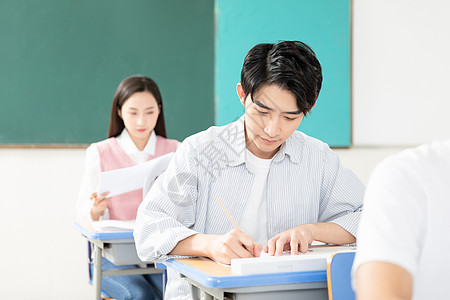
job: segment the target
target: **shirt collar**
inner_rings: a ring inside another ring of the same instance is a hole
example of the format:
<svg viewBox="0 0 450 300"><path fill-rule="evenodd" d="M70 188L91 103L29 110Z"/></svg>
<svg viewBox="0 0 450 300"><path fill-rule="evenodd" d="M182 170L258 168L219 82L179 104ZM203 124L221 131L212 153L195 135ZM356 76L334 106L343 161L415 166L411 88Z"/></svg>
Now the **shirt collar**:
<svg viewBox="0 0 450 300"><path fill-rule="evenodd" d="M281 146L279 150L275 155L273 159L274 162L278 162L282 161L285 157L287 155L289 156L290 160L294 163L299 163L301 159L302 149L302 145L304 141L304 139L302 135L300 140L293 137L293 135L297 133L295 131Z"/></svg>
<svg viewBox="0 0 450 300"><path fill-rule="evenodd" d="M230 144L233 151L229 151L229 157L228 166L236 166L245 162L245 152L246 148L245 137L245 115L234 122L229 124L228 128L222 133L224 134L222 138ZM304 143L304 139L303 135L299 135L294 132L281 146L279 150L273 158L273 162L281 162L287 154L292 162L297 163L301 161L302 147Z"/></svg>
<svg viewBox="0 0 450 300"><path fill-rule="evenodd" d="M116 139L126 154L128 155L140 152L134 143L125 127L120 135L116 137ZM156 142L157 138L155 133L153 130L146 145L142 151L150 155L154 155L155 154Z"/></svg>

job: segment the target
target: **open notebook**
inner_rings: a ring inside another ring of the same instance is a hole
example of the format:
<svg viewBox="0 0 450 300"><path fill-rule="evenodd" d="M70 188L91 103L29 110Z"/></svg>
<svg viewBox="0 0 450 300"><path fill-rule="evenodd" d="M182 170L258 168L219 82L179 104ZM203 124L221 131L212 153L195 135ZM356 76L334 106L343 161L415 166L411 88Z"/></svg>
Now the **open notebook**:
<svg viewBox="0 0 450 300"><path fill-rule="evenodd" d="M326 270L327 266L327 259L337 252L343 252L356 251L356 247L344 246L314 246L310 247L308 252L304 254L294 255L287 254L285 253L281 256L276 257L267 255L262 255L261 257L253 258L231 259L231 268L233 273L242 275L257 274L273 273L292 272L309 271Z"/></svg>

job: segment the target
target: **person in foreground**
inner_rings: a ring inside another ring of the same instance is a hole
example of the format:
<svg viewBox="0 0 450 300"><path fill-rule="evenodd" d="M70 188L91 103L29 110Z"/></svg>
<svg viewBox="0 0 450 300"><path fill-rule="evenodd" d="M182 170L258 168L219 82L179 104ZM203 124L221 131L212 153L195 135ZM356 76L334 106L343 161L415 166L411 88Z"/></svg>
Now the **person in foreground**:
<svg viewBox="0 0 450 300"><path fill-rule="evenodd" d="M241 81L237 85L237 94L245 110L244 116L234 122L222 127L213 127L187 138L181 145L164 174L158 178L139 208L134 236L139 257L145 260L164 260L172 256L203 256L212 258L219 262L229 264L231 259L258 256L262 250L272 255L281 255L284 250L290 250L292 254L306 252L310 243L316 241L337 244L354 243L363 201L364 186L352 172L342 166L336 154L326 144L296 130L304 117L315 105L322 83L321 65L310 47L299 41L284 41L276 44L258 44L249 51L245 58L241 73ZM174 270L169 269L166 298L191 299L189 287ZM217 200L221 200L228 209L242 231L235 229Z"/></svg>
<svg viewBox="0 0 450 300"><path fill-rule="evenodd" d="M168 153L176 151L179 141L167 139L163 111L162 100L158 86L152 79L144 76L131 76L120 83L113 99L109 129L108 139L90 145L86 151L86 166L83 180L77 203L77 220L81 222L87 222L110 219L115 220L135 220L138 207L143 198L141 189L112 197L108 197L107 193L100 195L96 194L99 174L105 171L134 166ZM102 277L102 290L118 300L125 299L161 299L162 278L160 274L150 275L110 276ZM131 268L129 266L116 266L103 257L102 263L103 269Z"/></svg>
<svg viewBox="0 0 450 300"><path fill-rule="evenodd" d="M432 143L404 151L387 159L377 166L370 178L364 203L365 207L358 235L358 246L353 268L353 275L357 298L361 300L376 299L448 299L449 292L446 283L449 279L450 259L449 253L450 245L450 167L450 140Z"/></svg>

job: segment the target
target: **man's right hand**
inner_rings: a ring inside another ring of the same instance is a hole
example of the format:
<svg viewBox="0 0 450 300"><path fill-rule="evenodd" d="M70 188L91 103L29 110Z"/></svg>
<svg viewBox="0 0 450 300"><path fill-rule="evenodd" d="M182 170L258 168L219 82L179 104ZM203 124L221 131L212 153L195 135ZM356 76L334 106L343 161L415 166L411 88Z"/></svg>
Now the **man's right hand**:
<svg viewBox="0 0 450 300"><path fill-rule="evenodd" d="M239 230L235 229L224 235L198 234L193 235L179 242L169 254L173 255L190 256L200 256L209 257L221 263L230 264L232 259L239 258L259 257L262 249L262 245L253 241L253 239L248 235Z"/></svg>
<svg viewBox="0 0 450 300"><path fill-rule="evenodd" d="M219 262L226 264L230 264L232 259L238 258L242 258L259 257L262 249L262 245L253 241L253 238L239 230L236 229L231 231L224 235L218 235L213 237L215 238L211 241L211 245L209 249L209 256Z"/></svg>

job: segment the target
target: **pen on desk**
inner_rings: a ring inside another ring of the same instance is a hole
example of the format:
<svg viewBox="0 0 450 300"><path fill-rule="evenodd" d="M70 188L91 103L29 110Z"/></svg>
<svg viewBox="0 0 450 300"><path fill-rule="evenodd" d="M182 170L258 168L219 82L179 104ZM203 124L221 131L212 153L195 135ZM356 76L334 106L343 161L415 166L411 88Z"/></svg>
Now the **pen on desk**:
<svg viewBox="0 0 450 300"><path fill-rule="evenodd" d="M230 221L231 221L235 228L237 230L241 231L238 225L228 210L218 196L217 198L216 198L218 202L228 217Z"/></svg>

